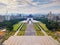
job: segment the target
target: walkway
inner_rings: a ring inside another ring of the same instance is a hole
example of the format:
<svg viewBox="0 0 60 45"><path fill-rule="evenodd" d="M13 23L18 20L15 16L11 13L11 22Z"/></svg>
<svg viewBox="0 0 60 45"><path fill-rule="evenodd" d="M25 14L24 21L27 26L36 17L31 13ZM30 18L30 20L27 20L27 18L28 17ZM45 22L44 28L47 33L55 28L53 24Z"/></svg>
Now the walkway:
<svg viewBox="0 0 60 45"><path fill-rule="evenodd" d="M27 26L27 28L25 32L25 36L36 36L36 32L34 28L33 24L30 20Z"/></svg>
<svg viewBox="0 0 60 45"><path fill-rule="evenodd" d="M47 36L11 36L10 38L3 43L3 45L60 45L55 41L53 41L55 40L51 38L53 37Z"/></svg>

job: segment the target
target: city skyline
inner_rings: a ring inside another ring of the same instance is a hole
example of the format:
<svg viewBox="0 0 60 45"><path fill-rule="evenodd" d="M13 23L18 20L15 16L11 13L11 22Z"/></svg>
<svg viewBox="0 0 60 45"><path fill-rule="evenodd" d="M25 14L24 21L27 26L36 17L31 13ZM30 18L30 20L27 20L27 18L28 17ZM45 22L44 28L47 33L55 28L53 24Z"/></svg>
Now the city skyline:
<svg viewBox="0 0 60 45"><path fill-rule="evenodd" d="M60 0L0 0L0 14L15 13L18 13L31 14L41 13L45 14L50 12L51 11L54 13L60 13Z"/></svg>

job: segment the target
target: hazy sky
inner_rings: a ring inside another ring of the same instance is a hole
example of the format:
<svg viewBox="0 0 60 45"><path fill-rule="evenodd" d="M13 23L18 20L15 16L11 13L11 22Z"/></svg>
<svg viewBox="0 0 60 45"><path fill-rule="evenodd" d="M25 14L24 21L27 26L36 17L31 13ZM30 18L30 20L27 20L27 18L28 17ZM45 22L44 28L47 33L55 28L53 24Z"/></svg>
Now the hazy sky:
<svg viewBox="0 0 60 45"><path fill-rule="evenodd" d="M60 0L0 0L0 14L4 14L8 12L9 13L23 13L27 14L34 13L47 13L51 11L55 13L60 13Z"/></svg>

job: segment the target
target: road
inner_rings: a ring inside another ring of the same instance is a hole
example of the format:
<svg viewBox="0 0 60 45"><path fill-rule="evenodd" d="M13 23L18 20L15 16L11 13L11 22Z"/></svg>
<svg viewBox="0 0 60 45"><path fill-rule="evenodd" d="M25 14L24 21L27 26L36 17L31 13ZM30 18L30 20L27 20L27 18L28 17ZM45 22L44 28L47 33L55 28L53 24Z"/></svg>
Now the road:
<svg viewBox="0 0 60 45"><path fill-rule="evenodd" d="M30 20L28 24L27 23L27 28L25 32L25 36L36 36L36 32L34 28L33 24Z"/></svg>

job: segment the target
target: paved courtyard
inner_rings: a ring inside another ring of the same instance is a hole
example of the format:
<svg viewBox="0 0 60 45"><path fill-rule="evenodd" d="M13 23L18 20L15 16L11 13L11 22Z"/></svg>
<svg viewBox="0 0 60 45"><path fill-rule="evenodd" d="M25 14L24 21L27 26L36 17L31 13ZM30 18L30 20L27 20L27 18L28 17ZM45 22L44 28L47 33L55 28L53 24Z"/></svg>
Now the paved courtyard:
<svg viewBox="0 0 60 45"><path fill-rule="evenodd" d="M53 37L47 36L12 36L2 44L7 45L59 45L58 42L54 41L55 40L51 38Z"/></svg>

